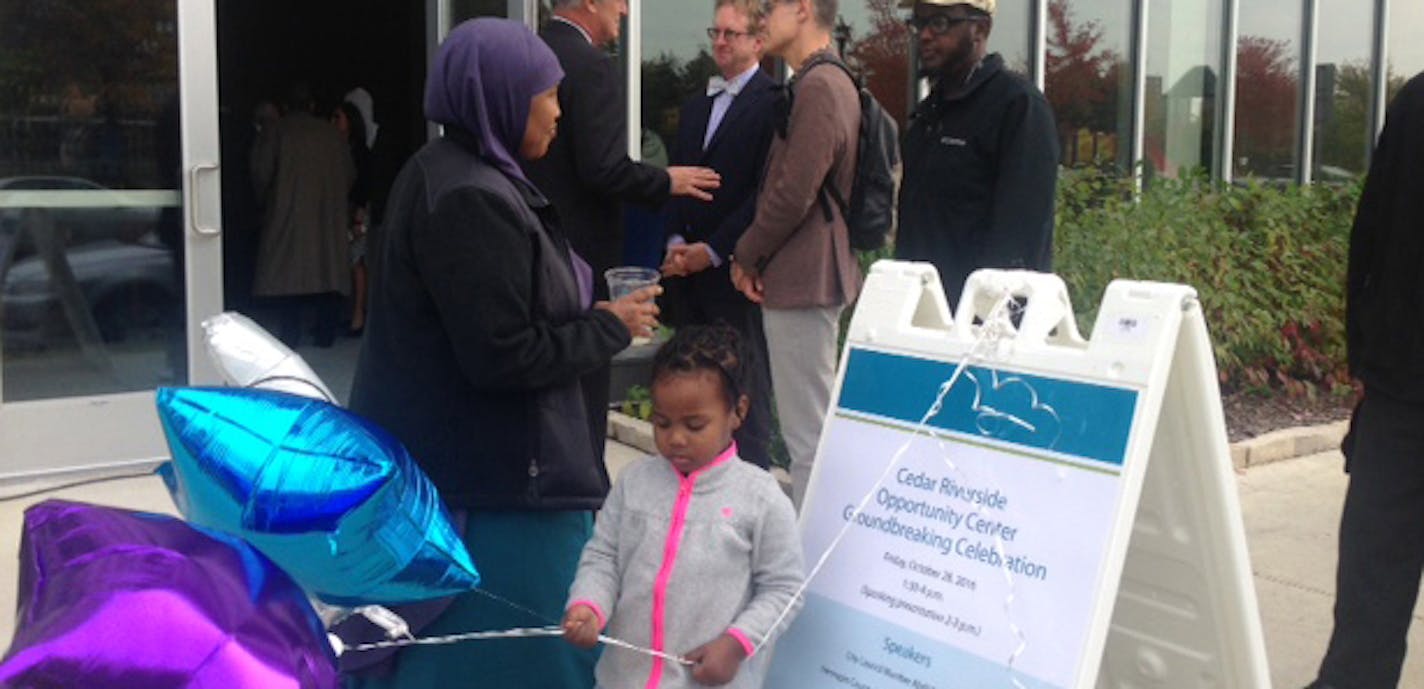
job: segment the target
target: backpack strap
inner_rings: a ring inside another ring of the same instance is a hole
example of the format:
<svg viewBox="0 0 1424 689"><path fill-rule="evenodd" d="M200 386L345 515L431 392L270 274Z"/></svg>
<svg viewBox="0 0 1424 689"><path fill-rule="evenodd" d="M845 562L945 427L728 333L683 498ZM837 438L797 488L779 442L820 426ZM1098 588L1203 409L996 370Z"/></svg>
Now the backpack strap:
<svg viewBox="0 0 1424 689"><path fill-rule="evenodd" d="M834 165L827 173L821 184L818 194L818 201L821 206L825 222L833 222L834 214L831 206L833 202L840 210L844 218L849 211L849 205L847 201L831 181L836 169ZM802 68L801 75L807 74L812 68L822 64L832 64L837 66L850 80L853 87L857 92L857 98L862 85L846 63L833 53L820 53Z"/></svg>

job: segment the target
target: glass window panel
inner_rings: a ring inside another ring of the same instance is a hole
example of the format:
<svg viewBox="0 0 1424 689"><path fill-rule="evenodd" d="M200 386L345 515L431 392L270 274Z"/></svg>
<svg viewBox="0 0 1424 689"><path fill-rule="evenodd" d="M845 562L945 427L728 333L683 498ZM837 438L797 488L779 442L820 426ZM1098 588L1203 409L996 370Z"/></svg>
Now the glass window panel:
<svg viewBox="0 0 1424 689"><path fill-rule="evenodd" d="M1317 15L1320 19L1316 41L1317 51L1312 178L1318 181L1344 181L1364 172L1371 141L1369 119L1370 104L1373 97L1373 72L1371 68L1371 50L1374 16L1373 5L1352 0L1318 0Z"/></svg>
<svg viewBox="0 0 1424 689"><path fill-rule="evenodd" d="M643 130L642 153L645 161L666 166L669 148L675 140L680 110L682 103L699 91L705 91L708 78L718 72L711 55L711 46L704 30L713 24L714 3L710 0L646 0L642 3L641 120Z"/></svg>
<svg viewBox="0 0 1424 689"><path fill-rule="evenodd" d="M1267 179L1288 180L1295 178L1298 161L1297 148L1300 88L1300 40L1303 9L1301 0L1270 0L1241 3L1239 11L1235 113L1234 174L1239 177L1254 176Z"/></svg>
<svg viewBox="0 0 1424 689"><path fill-rule="evenodd" d="M1217 84L1220 73L1223 8L1220 0L1152 0L1148 14L1149 26L1145 83L1144 142L1145 174L1173 177L1183 173L1211 169L1217 107Z"/></svg>
<svg viewBox="0 0 1424 689"><path fill-rule="evenodd" d="M1393 0L1390 4L1387 52L1388 62L1387 95L1390 101L1407 80L1424 71L1424 40L1420 30L1424 25L1424 3L1417 0Z"/></svg>
<svg viewBox="0 0 1424 689"><path fill-rule="evenodd" d="M507 17L508 7L508 0L448 0L450 4L450 21L452 26L464 20L476 17Z"/></svg>
<svg viewBox="0 0 1424 689"><path fill-rule="evenodd" d="M1031 77L1032 66L1030 61L1033 17L1032 12L1033 0L1000 0L995 11L988 47L989 51L1001 54L1007 68L1027 77Z"/></svg>
<svg viewBox="0 0 1424 689"><path fill-rule="evenodd" d="M0 374L5 402L141 390L186 379L183 318L183 217L178 194L181 159L179 119L176 4L170 0L77 0L42 2L0 0L0 155Z"/></svg>
<svg viewBox="0 0 1424 689"><path fill-rule="evenodd" d="M1054 111L1062 150L1062 163L1067 166L1113 164L1127 170L1131 150L1132 69L1130 64L1132 0L1049 0L1046 37L1045 94Z"/></svg>

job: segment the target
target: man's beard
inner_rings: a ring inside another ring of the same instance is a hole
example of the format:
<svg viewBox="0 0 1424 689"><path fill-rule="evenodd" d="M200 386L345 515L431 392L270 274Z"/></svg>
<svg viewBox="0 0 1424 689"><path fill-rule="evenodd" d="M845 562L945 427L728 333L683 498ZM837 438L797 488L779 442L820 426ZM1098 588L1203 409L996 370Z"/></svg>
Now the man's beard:
<svg viewBox="0 0 1424 689"><path fill-rule="evenodd" d="M930 68L922 63L919 69L919 76L928 79L932 82L937 82L946 77L958 72L967 73L975 61L974 55L975 51L973 40L963 40L954 46L953 50L945 55L943 60L938 68Z"/></svg>

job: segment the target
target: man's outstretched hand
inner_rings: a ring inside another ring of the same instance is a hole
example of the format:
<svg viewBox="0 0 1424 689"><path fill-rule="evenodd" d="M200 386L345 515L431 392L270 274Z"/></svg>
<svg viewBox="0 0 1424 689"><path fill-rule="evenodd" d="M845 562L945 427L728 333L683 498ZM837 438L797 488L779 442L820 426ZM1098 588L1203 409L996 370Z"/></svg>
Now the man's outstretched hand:
<svg viewBox="0 0 1424 689"><path fill-rule="evenodd" d="M712 196L710 192L720 187L720 175L710 168L689 166L671 166L666 169L671 181L671 195L676 196L685 196L704 201L712 201Z"/></svg>

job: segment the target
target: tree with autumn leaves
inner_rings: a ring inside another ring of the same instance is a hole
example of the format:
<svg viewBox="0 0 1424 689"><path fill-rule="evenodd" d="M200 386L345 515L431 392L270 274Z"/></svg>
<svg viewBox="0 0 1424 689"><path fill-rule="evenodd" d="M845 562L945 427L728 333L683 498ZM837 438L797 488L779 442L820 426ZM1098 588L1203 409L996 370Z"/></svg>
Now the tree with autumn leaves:
<svg viewBox="0 0 1424 689"><path fill-rule="evenodd" d="M0 62L0 102L8 112L21 107L31 112L59 111L71 86L77 87L84 97L101 97L129 112L155 112L176 86L178 70L176 12L173 0L88 0L81 2L54 0L35 0L31 2L0 3L0 44L5 45Z"/></svg>
<svg viewBox="0 0 1424 689"><path fill-rule="evenodd" d="M1115 50L1100 46L1105 36L1102 24L1096 20L1076 21L1067 0L1051 0L1048 5L1048 28L1045 61L1045 95L1053 110L1058 127L1060 140L1070 147L1081 131L1092 137L1108 138L1114 141L1118 132L1119 100L1127 68L1123 56ZM1067 165L1077 162L1074 149L1068 148L1064 160Z"/></svg>
<svg viewBox="0 0 1424 689"><path fill-rule="evenodd" d="M176 5L170 0L36 0L0 3L0 102L0 174L51 172L100 176L110 166L89 169L100 156L122 164L145 155L133 155L120 130L120 123L155 122L176 99L178 72ZM125 175L109 170L116 179L100 180L113 185Z"/></svg>
<svg viewBox="0 0 1424 689"><path fill-rule="evenodd" d="M847 62L861 73L868 88L887 111L897 118L902 129L911 109L909 101L909 64L910 32L899 11L897 0L866 0L870 21L870 33L858 40L852 40L846 52Z"/></svg>
<svg viewBox="0 0 1424 689"><path fill-rule="evenodd" d="M1299 78L1296 56L1292 54L1289 41L1255 36L1241 36L1237 45L1237 80L1234 154L1238 173L1248 173L1272 177L1290 177L1294 175L1295 136L1299 94Z"/></svg>

